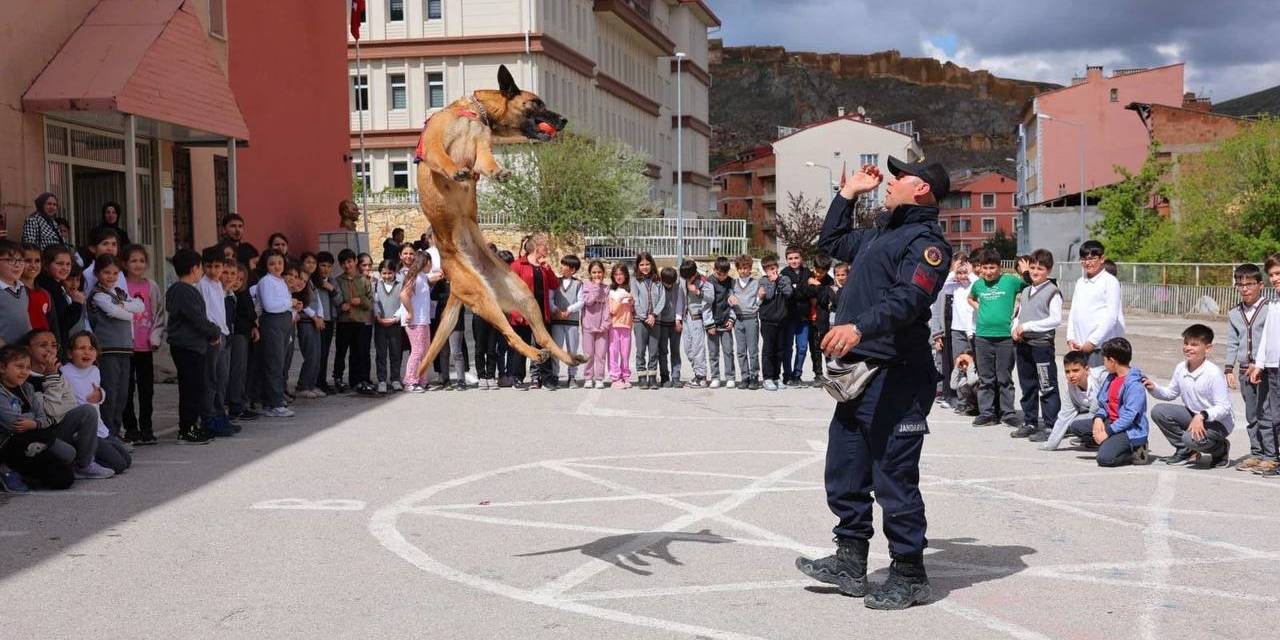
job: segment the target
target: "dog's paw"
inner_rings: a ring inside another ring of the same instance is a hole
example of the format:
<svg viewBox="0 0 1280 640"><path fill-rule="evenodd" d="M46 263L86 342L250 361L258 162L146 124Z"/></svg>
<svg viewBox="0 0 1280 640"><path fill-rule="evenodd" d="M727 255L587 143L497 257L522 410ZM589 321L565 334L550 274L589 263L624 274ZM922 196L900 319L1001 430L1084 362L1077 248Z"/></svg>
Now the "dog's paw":
<svg viewBox="0 0 1280 640"><path fill-rule="evenodd" d="M546 362L550 359L551 355L550 351L545 349L540 349L536 359L536 363L541 364Z"/></svg>
<svg viewBox="0 0 1280 640"><path fill-rule="evenodd" d="M472 172L470 169L460 168L452 175L453 180L460 182L468 182L472 177Z"/></svg>
<svg viewBox="0 0 1280 640"><path fill-rule="evenodd" d="M508 180L512 175L510 171L504 168L498 168L492 175L493 179L499 182L504 182Z"/></svg>
<svg viewBox="0 0 1280 640"><path fill-rule="evenodd" d="M575 364L583 364L587 362L589 358L583 354L574 354L572 358Z"/></svg>

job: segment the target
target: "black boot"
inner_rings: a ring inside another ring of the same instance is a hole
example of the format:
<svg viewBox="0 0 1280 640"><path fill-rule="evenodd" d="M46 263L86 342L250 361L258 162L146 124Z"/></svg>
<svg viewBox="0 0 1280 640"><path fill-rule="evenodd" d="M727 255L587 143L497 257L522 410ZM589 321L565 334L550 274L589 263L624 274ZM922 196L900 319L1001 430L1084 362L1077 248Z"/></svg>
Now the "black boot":
<svg viewBox="0 0 1280 640"><path fill-rule="evenodd" d="M863 597L866 593L866 571L869 542L865 540L838 538L836 554L813 560L802 557L796 559L796 567L804 574L820 582L836 585L843 594L855 597Z"/></svg>
<svg viewBox="0 0 1280 640"><path fill-rule="evenodd" d="M890 574L885 583L871 590L866 596L864 603L867 608L882 610L899 610L908 608L914 604L926 602L932 596L923 561L923 555L905 557L896 557L891 563Z"/></svg>

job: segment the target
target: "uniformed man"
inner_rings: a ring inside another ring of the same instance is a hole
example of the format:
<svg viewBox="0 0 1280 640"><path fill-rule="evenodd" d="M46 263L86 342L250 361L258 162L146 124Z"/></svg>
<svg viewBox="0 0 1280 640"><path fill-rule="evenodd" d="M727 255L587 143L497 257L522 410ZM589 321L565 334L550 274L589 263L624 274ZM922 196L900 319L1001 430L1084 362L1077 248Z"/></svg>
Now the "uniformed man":
<svg viewBox="0 0 1280 640"><path fill-rule="evenodd" d="M867 165L849 176L831 203L818 246L833 259L851 263L847 284L841 291L835 323L820 345L826 356L848 363L862 361L879 368L858 398L838 403L830 423L825 475L828 506L840 522L833 528L838 549L833 555L815 560L797 558L797 568L814 579L837 586L848 596L863 597L868 609L903 609L929 598L930 591L923 560L926 524L924 504L919 489L919 460L938 375L932 362L928 311L943 285L952 253L938 222L938 202L949 192L949 177L941 164L906 163L890 156L887 164L894 177L888 182L884 204L889 212L872 228L854 228L853 217L857 196L875 190L883 179L878 167ZM869 541L873 534L872 495L881 507L892 560L889 577L884 584L869 590L866 578Z"/></svg>

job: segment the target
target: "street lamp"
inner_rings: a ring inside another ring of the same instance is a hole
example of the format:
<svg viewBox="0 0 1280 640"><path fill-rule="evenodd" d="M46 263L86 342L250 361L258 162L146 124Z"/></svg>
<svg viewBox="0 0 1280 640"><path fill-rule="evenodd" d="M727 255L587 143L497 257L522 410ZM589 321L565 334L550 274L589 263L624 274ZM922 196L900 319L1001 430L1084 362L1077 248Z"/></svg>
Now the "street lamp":
<svg viewBox="0 0 1280 640"><path fill-rule="evenodd" d="M835 183L832 169L826 165L809 161L804 162L805 167L826 169L828 173L828 192L834 188ZM830 200L830 193L829 195L829 202Z"/></svg>
<svg viewBox="0 0 1280 640"><path fill-rule="evenodd" d="M681 80L682 62L687 56L684 52L675 52L677 93L676 110L677 134L676 156L677 216L677 264L683 263L684 257L684 220L683 197L683 153L682 134L683 124L682 101L682 84Z"/></svg>
<svg viewBox="0 0 1280 640"><path fill-rule="evenodd" d="M1036 114L1037 119L1049 120L1076 127L1079 146L1080 184L1080 210L1079 214L1080 234L1080 242L1083 243L1087 238L1085 226L1086 189L1085 182L1085 153L1084 124L1070 121L1044 114Z"/></svg>

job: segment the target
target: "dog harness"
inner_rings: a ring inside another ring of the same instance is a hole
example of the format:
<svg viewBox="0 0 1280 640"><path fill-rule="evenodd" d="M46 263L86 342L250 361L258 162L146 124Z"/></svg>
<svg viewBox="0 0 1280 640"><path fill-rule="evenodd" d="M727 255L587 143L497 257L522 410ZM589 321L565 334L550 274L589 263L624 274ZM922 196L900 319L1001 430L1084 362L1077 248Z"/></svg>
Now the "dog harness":
<svg viewBox="0 0 1280 640"><path fill-rule="evenodd" d="M455 116L477 121L489 128L490 123L486 109L473 93L468 98L471 109L456 107L451 110ZM415 165L423 160L425 152L425 133L426 125L435 114L431 114L424 123L423 131L416 146L414 159Z"/></svg>

